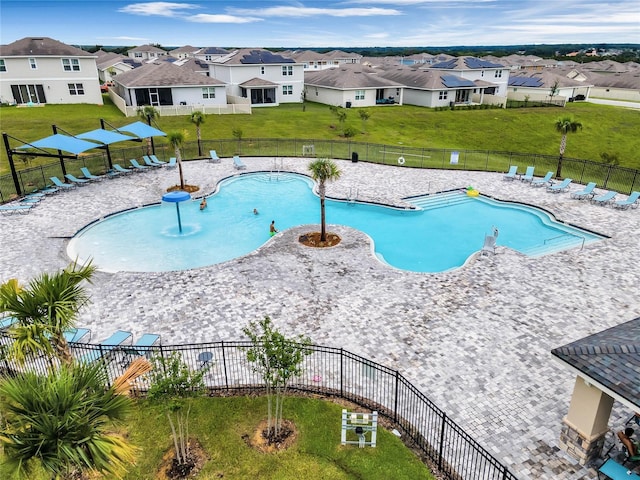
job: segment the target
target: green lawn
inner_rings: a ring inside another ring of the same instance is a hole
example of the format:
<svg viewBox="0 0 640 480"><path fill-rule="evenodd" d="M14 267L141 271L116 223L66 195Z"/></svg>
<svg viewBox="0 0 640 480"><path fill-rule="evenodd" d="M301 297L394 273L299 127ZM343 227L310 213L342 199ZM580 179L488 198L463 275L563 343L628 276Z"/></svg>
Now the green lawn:
<svg viewBox="0 0 640 480"><path fill-rule="evenodd" d="M560 115L571 114L584 125L583 130L569 136L565 156L598 161L602 152L618 155L621 166L640 169L640 111L586 103L570 103L564 108L533 108L441 111L411 106L389 106L367 108L371 115L364 128L358 114L358 109L347 110L346 125L356 128L360 132L352 141L406 146L468 150L490 150L557 155L561 136L554 131L554 122ZM253 115L208 115L202 127L202 138L208 140L233 138L233 128L241 129L245 138L305 138L341 140L338 123L326 105L308 103L304 112L300 104L284 105L277 107L253 108ZM115 126L121 126L136 119L126 118L109 102L103 106L83 105L49 105L31 108L4 107L0 109L0 127L2 131L22 140L31 141L50 135L52 123L70 133L79 133L100 127L99 119L103 118ZM190 141L195 141L195 128L186 117L160 117L158 126L165 131L186 129ZM0 173L8 173L6 154L3 147L0 157ZM115 144L111 150L116 150L121 144ZM18 146L17 142L12 142L12 148Z"/></svg>
<svg viewBox="0 0 640 480"><path fill-rule="evenodd" d="M197 479L225 479L296 480L310 478L318 480L366 479L371 480L413 480L434 478L422 462L392 434L379 426L377 447L360 449L352 445L340 446L341 406L327 401L291 397L285 400L284 417L294 421L299 431L297 442L288 450L272 454L263 454L249 447L241 437L245 434L251 435L259 421L266 416L266 398L231 397L196 399L191 413L190 436L198 438L210 457ZM141 448L137 463L129 471L124 480L152 480L162 460L162 455L172 444L168 423L161 409L141 400L136 407L126 428L130 441ZM8 474L0 464L0 478L9 478ZM33 476L32 480L44 480L46 476Z"/></svg>

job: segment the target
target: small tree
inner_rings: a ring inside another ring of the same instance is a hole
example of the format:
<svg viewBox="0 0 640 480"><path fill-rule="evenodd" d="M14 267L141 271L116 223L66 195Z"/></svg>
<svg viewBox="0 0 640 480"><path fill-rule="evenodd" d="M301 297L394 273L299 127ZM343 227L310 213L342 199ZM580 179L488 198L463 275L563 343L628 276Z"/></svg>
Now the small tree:
<svg viewBox="0 0 640 480"><path fill-rule="evenodd" d="M144 120L150 125L153 123L156 123L156 119L160 117L160 113L157 109L150 105L147 105L137 108L137 114L140 118ZM152 137L147 137L147 155L153 154L153 141Z"/></svg>
<svg viewBox="0 0 640 480"><path fill-rule="evenodd" d="M243 136L243 131L240 127L235 127L232 129L232 133L233 137L237 140L237 153L240 153L240 147Z"/></svg>
<svg viewBox="0 0 640 480"><path fill-rule="evenodd" d="M201 124L205 122L205 115L200 111L195 111L190 115L190 120L196 127L196 131L198 150L198 156L200 157L202 156L201 141Z"/></svg>
<svg viewBox="0 0 640 480"><path fill-rule="evenodd" d="M181 148L185 141L187 134L183 131L172 131L167 134L167 139L174 149L175 154L178 166L180 181L180 188L184 190L184 179L182 165L182 161Z"/></svg>
<svg viewBox="0 0 640 480"><path fill-rule="evenodd" d="M326 241L326 226L325 205L326 183L328 181L333 181L339 179L341 175L341 172L335 162L329 159L317 159L309 164L308 169L310 172L313 179L318 182L318 190L320 198L321 216L321 236L320 240L323 242Z"/></svg>
<svg viewBox="0 0 640 480"><path fill-rule="evenodd" d="M338 109L336 113L340 127L340 131L344 134L345 129L345 125L347 117L347 113L344 109L340 108L341 109Z"/></svg>
<svg viewBox="0 0 640 480"><path fill-rule="evenodd" d="M9 349L9 355L20 362L24 362L29 355L45 354L55 356L64 364L71 364L73 359L64 335L65 330L73 328L79 311L90 300L82 284L85 280L89 283L96 268L89 263L83 266L73 263L64 270L52 274L44 273L31 280L27 287L22 285L15 279L11 279L0 286L0 313L5 313L16 318L18 322L9 331L13 341Z"/></svg>
<svg viewBox="0 0 640 480"><path fill-rule="evenodd" d="M359 109L358 112L360 118L362 123L362 133L366 133L366 123L369 118L370 118L371 114L369 111L363 109Z"/></svg>
<svg viewBox="0 0 640 480"><path fill-rule="evenodd" d="M176 453L176 462L181 465L186 465L190 463L190 455L188 439L189 433L189 417L191 406L190 398L203 395L205 387L203 378L208 369L204 367L197 371L190 370L183 360L179 352L173 351L169 357L157 356L152 358L153 368L149 374L151 385L148 392L148 397L150 401L162 403L170 425Z"/></svg>
<svg viewBox="0 0 640 480"><path fill-rule="evenodd" d="M565 116L556 120L555 127L556 131L562 134L559 152L559 158L556 175L556 179L561 177L563 157L566 149L567 134L576 132L580 129L582 129L582 124L569 116Z"/></svg>
<svg viewBox="0 0 640 480"><path fill-rule="evenodd" d="M553 101L553 97L558 94L559 90L559 80L556 79L552 85L550 89L550 99L551 103Z"/></svg>
<svg viewBox="0 0 640 480"><path fill-rule="evenodd" d="M288 339L274 327L270 318L266 316L263 320L257 323L252 321L243 331L249 338L253 346L247 349L247 359L252 365L253 370L260 375L265 383L268 403L266 437L270 443L280 438L283 416L283 401L291 378L302 373L302 363L305 356L312 352L307 348L310 344L310 339L301 335L294 339Z"/></svg>
<svg viewBox="0 0 640 480"><path fill-rule="evenodd" d="M34 478L31 474L32 460L36 460L46 472L56 479L71 479L88 478L85 474L91 472L120 476L133 461L136 449L120 436L114 433L112 426L124 420L132 402L127 396L119 395L111 388L106 388L106 374L102 364L98 362L92 365L65 365L42 376L31 373L20 373L16 377L4 379L0 385L0 404L4 422L0 428L0 440L8 463L24 478Z"/></svg>

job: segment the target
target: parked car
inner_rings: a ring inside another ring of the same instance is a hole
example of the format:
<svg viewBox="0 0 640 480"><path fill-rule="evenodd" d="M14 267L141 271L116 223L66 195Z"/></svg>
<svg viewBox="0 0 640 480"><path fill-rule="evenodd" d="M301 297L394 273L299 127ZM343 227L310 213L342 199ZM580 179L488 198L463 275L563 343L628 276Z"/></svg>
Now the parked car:
<svg viewBox="0 0 640 480"><path fill-rule="evenodd" d="M114 83L112 82L105 82L105 83L100 85L100 89L102 93L107 93L109 88L114 86Z"/></svg>

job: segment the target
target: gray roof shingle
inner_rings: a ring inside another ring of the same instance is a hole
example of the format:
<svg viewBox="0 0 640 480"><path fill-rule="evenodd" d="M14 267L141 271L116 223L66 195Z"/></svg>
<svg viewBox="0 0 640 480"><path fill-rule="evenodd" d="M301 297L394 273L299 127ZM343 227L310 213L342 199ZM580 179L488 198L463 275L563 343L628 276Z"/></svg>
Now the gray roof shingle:
<svg viewBox="0 0 640 480"><path fill-rule="evenodd" d="M640 408L640 317L633 320L583 338L552 350L551 354L559 359L610 390L620 397L632 403Z"/></svg>
<svg viewBox="0 0 640 480"><path fill-rule="evenodd" d="M63 43L48 37L26 37L6 45L0 45L0 55L4 57L17 56L72 56L76 57L80 56L91 57L97 56L87 52L79 48L69 45Z"/></svg>
<svg viewBox="0 0 640 480"><path fill-rule="evenodd" d="M154 63L145 64L128 72L119 74L114 80L119 83L128 88L137 87L168 87L191 86L206 86L225 85L222 81L196 73L187 68L180 67L168 62L158 62Z"/></svg>

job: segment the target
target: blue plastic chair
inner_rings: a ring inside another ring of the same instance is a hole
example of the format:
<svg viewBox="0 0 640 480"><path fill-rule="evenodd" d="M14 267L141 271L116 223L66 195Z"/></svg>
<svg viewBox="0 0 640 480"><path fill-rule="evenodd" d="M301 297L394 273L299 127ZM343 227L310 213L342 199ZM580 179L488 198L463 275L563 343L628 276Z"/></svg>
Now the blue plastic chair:
<svg viewBox="0 0 640 480"><path fill-rule="evenodd" d="M146 170L150 168L149 167L139 164L136 159L131 159L130 162L134 169L142 170Z"/></svg>
<svg viewBox="0 0 640 480"><path fill-rule="evenodd" d="M609 191L599 196L591 198L591 203L597 204L603 206L612 203L615 196L616 196L617 192L613 191Z"/></svg>
<svg viewBox="0 0 640 480"><path fill-rule="evenodd" d="M57 187L65 189L70 189L75 187L77 185L62 182L58 177L54 176L55 177L50 177L50 179L56 187Z"/></svg>
<svg viewBox="0 0 640 480"><path fill-rule="evenodd" d="M91 351L87 353L80 358L80 363L91 363L97 361L128 340L132 338L131 332L118 330L107 339L100 343L100 348Z"/></svg>
<svg viewBox="0 0 640 480"><path fill-rule="evenodd" d="M210 150L210 158L208 161L211 163L220 163L221 159L218 156L216 150Z"/></svg>
<svg viewBox="0 0 640 480"><path fill-rule="evenodd" d="M539 179L535 179L531 181L531 186L536 187L541 187L547 185L549 185L551 180L554 173L555 172L547 172L547 173L544 177Z"/></svg>
<svg viewBox="0 0 640 480"><path fill-rule="evenodd" d="M522 177L521 180L524 182L532 182L535 168L534 166L528 166L525 173Z"/></svg>
<svg viewBox="0 0 640 480"><path fill-rule="evenodd" d="M575 199L579 199L592 198L595 194L594 190L596 186L596 182L589 182L583 190L577 192L573 192L570 196Z"/></svg>
<svg viewBox="0 0 640 480"><path fill-rule="evenodd" d="M97 176L92 174L87 167L81 167L81 171L84 176L85 179L93 181L100 181L104 178L101 176Z"/></svg>
<svg viewBox="0 0 640 480"><path fill-rule="evenodd" d="M246 169L246 166L242 161L239 156L234 156L233 159L235 169L239 170L243 170Z"/></svg>
<svg viewBox="0 0 640 480"><path fill-rule="evenodd" d="M633 208L638 208L638 201L640 198L640 192L635 191L626 199L617 201L612 205L616 208L622 209L626 209L630 207Z"/></svg>
<svg viewBox="0 0 640 480"><path fill-rule="evenodd" d="M558 193L567 191L572 181L573 180L569 178L565 178L561 183L555 185L551 185L547 187L547 191L553 193Z"/></svg>
<svg viewBox="0 0 640 480"><path fill-rule="evenodd" d="M516 178L517 178L517 170L518 166L516 165L512 165L507 173L507 174L504 175L504 180L512 180Z"/></svg>
<svg viewBox="0 0 640 480"><path fill-rule="evenodd" d="M66 174L65 177L66 178L73 184L75 184L79 186L83 186L89 183L90 183L90 181L86 179L80 179L71 174Z"/></svg>

